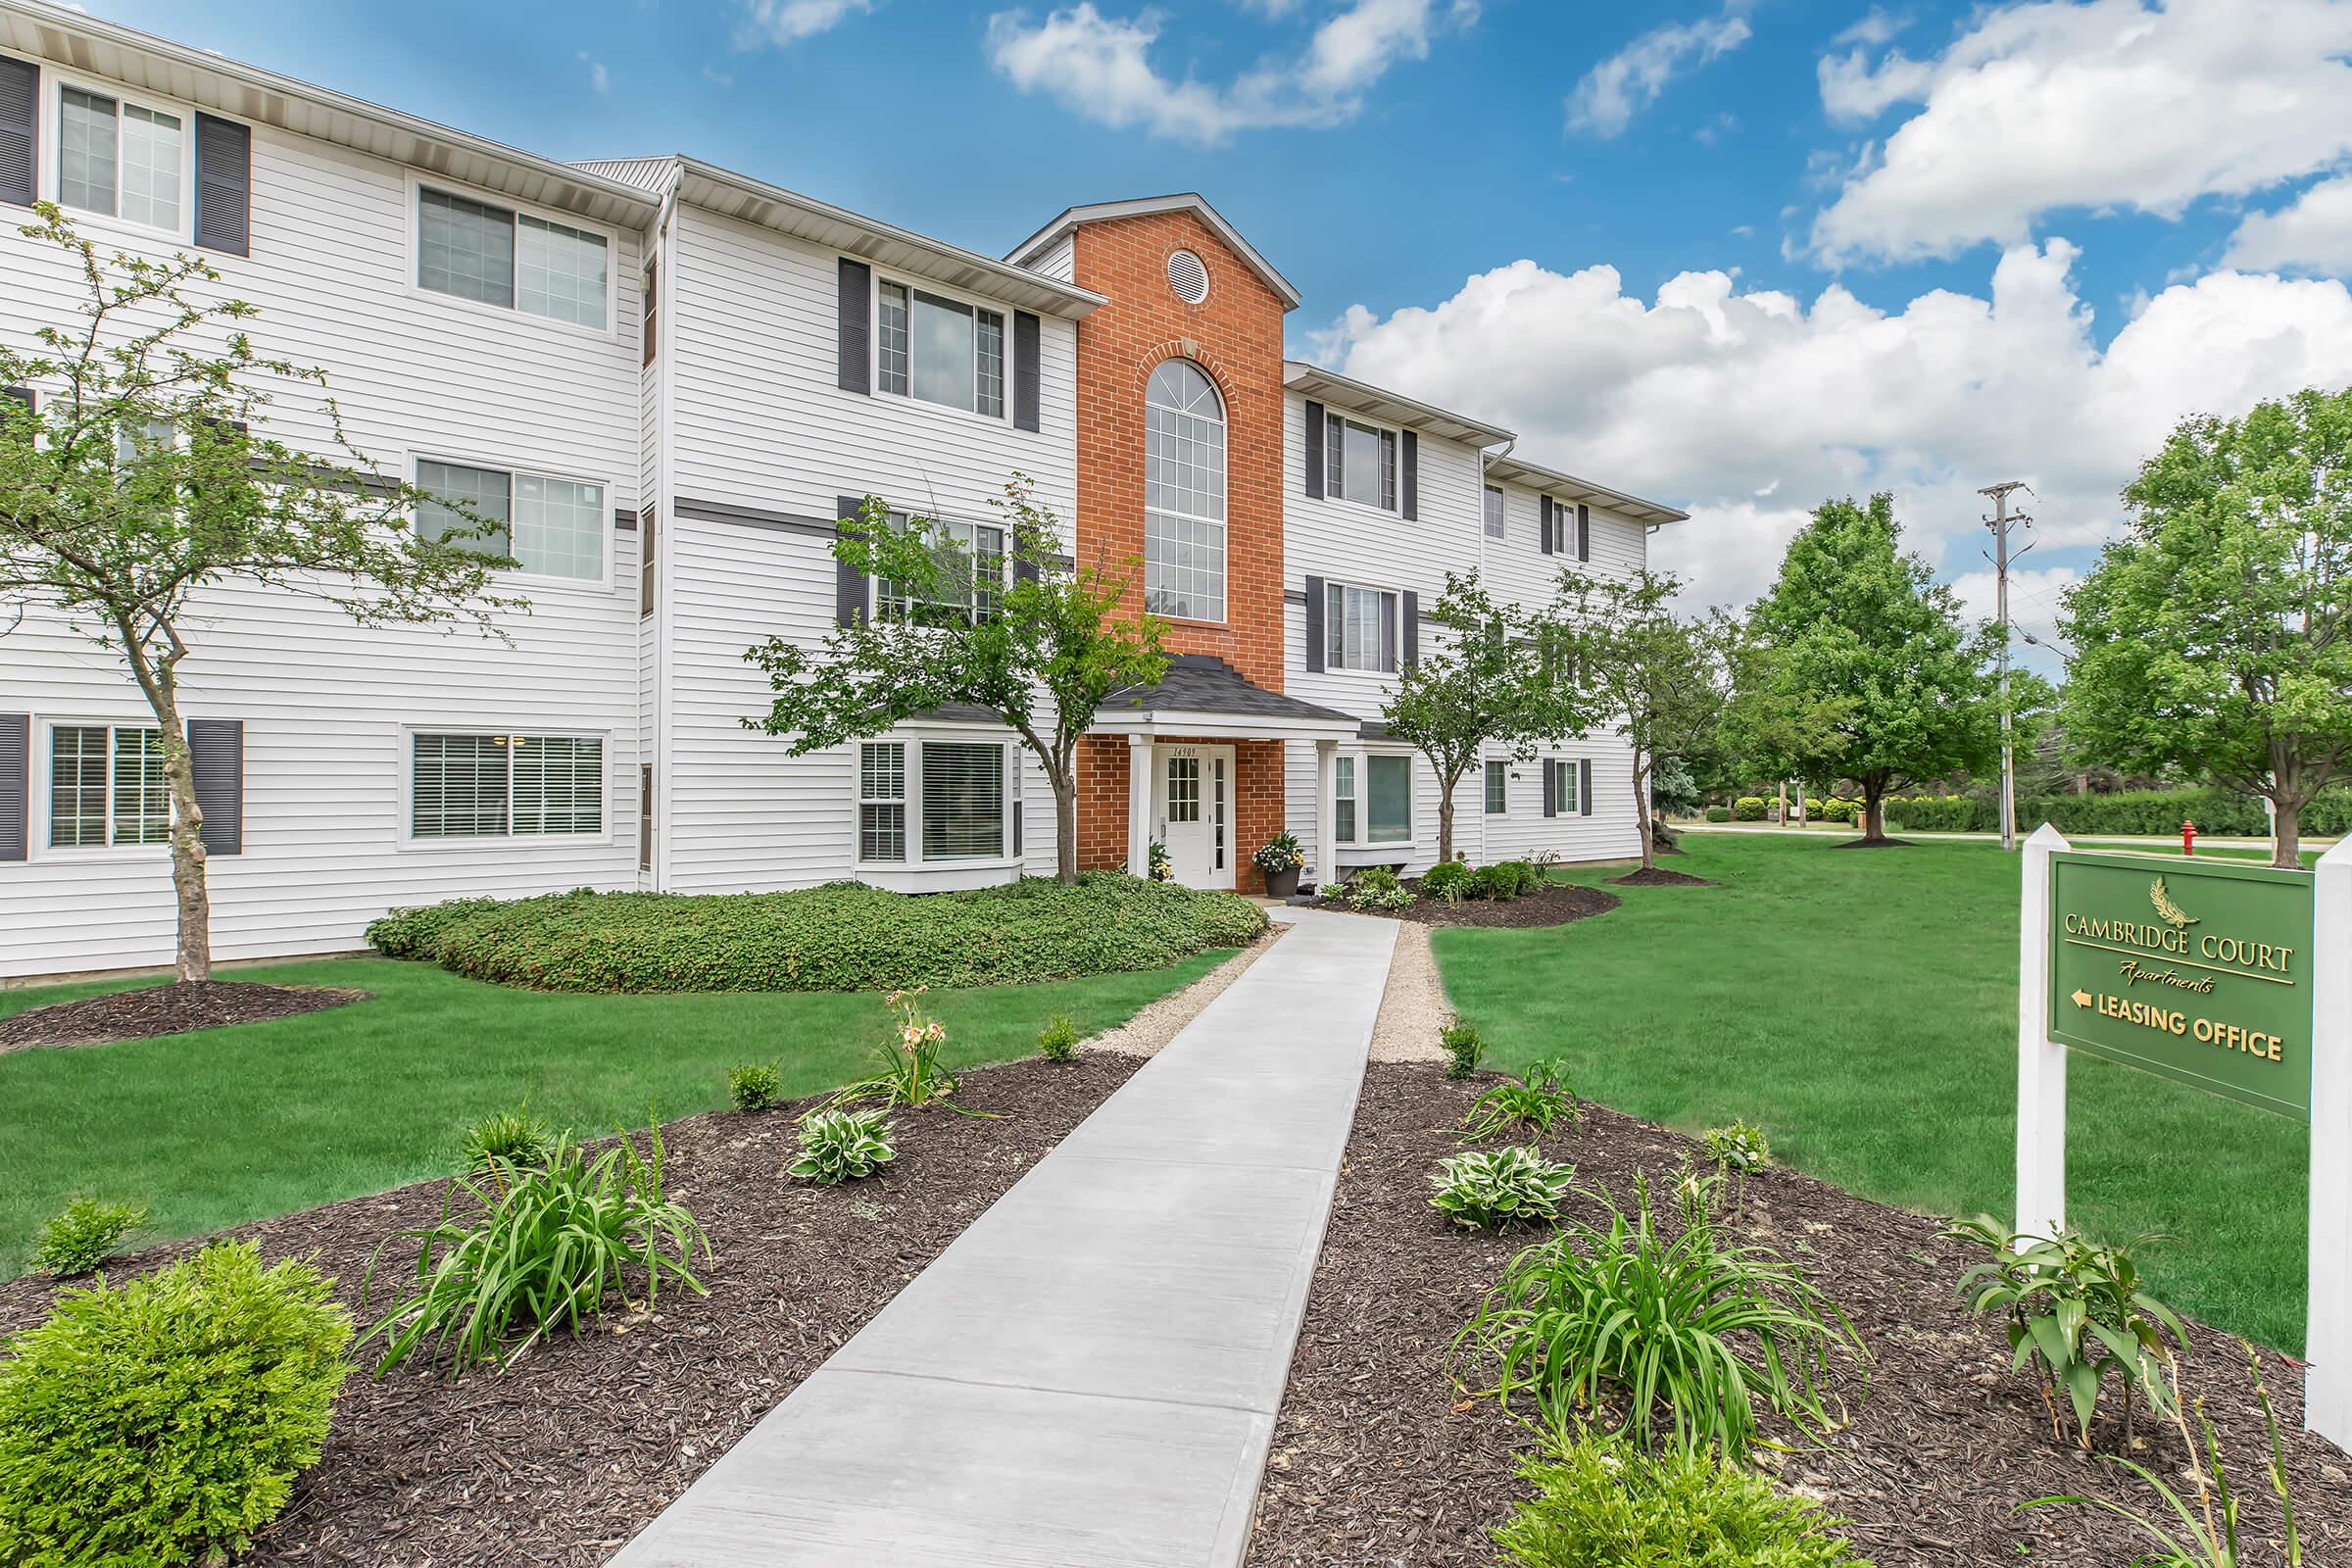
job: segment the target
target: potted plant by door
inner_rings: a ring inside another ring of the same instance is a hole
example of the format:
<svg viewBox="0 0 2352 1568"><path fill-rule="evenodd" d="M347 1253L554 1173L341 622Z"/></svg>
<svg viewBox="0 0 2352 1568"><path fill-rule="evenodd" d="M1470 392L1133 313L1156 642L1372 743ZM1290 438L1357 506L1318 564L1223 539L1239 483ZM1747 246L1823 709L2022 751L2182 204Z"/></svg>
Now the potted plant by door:
<svg viewBox="0 0 2352 1568"><path fill-rule="evenodd" d="M1253 862L1263 874L1267 896L1271 898L1287 899L1297 894L1303 855L1296 836L1286 831L1275 834L1252 857Z"/></svg>

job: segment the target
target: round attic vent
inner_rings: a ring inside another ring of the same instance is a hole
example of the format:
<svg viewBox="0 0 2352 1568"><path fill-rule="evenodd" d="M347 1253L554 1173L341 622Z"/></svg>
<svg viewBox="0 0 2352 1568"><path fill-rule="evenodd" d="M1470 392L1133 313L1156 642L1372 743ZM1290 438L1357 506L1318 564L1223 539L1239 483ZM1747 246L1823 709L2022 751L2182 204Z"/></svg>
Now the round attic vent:
<svg viewBox="0 0 2352 1568"><path fill-rule="evenodd" d="M1167 265L1167 276L1173 292L1187 304L1198 306L1206 299L1209 287L1208 275L1200 259L1190 250L1180 249L1170 254Z"/></svg>

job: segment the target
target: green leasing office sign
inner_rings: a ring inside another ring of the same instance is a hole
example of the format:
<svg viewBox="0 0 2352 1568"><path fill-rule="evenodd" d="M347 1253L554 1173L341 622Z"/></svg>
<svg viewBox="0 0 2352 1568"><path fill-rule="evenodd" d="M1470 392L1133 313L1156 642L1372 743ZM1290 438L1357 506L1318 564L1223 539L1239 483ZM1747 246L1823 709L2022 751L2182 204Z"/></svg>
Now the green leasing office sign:
<svg viewBox="0 0 2352 1568"><path fill-rule="evenodd" d="M2053 1041L2308 1122L2310 1116L2314 1011L2310 985L2314 927L2313 880L2305 873L2238 863L2060 851L2050 856L2048 1028Z"/></svg>

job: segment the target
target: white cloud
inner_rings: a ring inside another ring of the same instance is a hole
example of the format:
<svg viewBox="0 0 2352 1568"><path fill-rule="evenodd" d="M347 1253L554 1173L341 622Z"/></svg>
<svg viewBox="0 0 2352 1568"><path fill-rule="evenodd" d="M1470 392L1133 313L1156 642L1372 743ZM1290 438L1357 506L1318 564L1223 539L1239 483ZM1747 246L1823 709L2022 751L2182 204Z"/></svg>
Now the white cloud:
<svg viewBox="0 0 2352 1568"><path fill-rule="evenodd" d="M783 47L827 31L853 17L871 14L876 0L738 0L742 14L735 34L735 45L742 50L763 46Z"/></svg>
<svg viewBox="0 0 2352 1568"><path fill-rule="evenodd" d="M1875 5L1863 18L1836 34L1831 41L1834 46L1856 44L1875 46L1886 43L1907 25L1907 20L1897 18Z"/></svg>
<svg viewBox="0 0 2352 1568"><path fill-rule="evenodd" d="M2004 253L1984 297L1936 289L1886 313L1833 284L1813 299L1740 286L1728 271L1684 272L1643 301L1606 265L1563 275L1525 260L1472 276L1445 303L1378 318L1356 307L1310 346L1348 373L1519 430L1518 452L1533 461L1690 508L1695 518L1658 536L1660 563L1693 577L1705 601L1741 602L1768 584L1787 537L1822 498L1894 490L1910 542L1951 576L1978 569L1984 538L1980 486L2014 477L2034 485L2042 570L2062 552L2106 538L2120 513L2118 490L2183 414L2233 411L2306 385L2352 385L2352 293L2342 283L2222 272L2157 293L2102 351L2070 274L2075 247L2054 239Z"/></svg>
<svg viewBox="0 0 2352 1568"><path fill-rule="evenodd" d="M1622 134L1636 114L1655 103L1675 74L1708 63L1745 43L1753 32L1743 14L1746 0L1727 0L1723 12L1714 18L1658 27L1636 38L1623 49L1592 67L1566 102L1569 129L1590 131L1607 139Z"/></svg>
<svg viewBox="0 0 2352 1568"><path fill-rule="evenodd" d="M583 51L578 54L578 59L587 66L591 87L597 94L607 94L610 89L610 74L606 66Z"/></svg>
<svg viewBox="0 0 2352 1568"><path fill-rule="evenodd" d="M1153 10L1123 19L1105 16L1089 0L1033 21L1025 11L1003 12L990 17L987 46L990 63L1024 92L1044 91L1084 117L1114 127L1140 126L1154 134L1200 143L1221 142L1240 130L1275 127L1323 127L1345 122L1360 113L1364 94L1399 61L1427 58L1433 36L1444 27L1469 25L1479 15L1475 0L1353 0L1318 26L1297 58L1267 60L1223 85L1162 75L1150 57L1162 32L1163 17Z"/></svg>
<svg viewBox="0 0 2352 1568"><path fill-rule="evenodd" d="M1892 52L1873 68L1862 51L1819 65L1825 107L1836 118L1865 119L1899 101L1924 106L1863 159L1811 227L1810 250L1826 263L1949 256L1983 240L2013 244L2028 238L2038 216L2058 210L2119 208L2176 217L2201 195L2242 196L2331 165L2352 150L2352 2L2345 0L2034 0L1987 11L1938 57L1922 63Z"/></svg>
<svg viewBox="0 0 2352 1568"><path fill-rule="evenodd" d="M2252 270L2288 270L2352 275L2352 174L2326 180L2307 188L2294 202L2277 212L2250 214L2242 220L2230 242L2223 265Z"/></svg>

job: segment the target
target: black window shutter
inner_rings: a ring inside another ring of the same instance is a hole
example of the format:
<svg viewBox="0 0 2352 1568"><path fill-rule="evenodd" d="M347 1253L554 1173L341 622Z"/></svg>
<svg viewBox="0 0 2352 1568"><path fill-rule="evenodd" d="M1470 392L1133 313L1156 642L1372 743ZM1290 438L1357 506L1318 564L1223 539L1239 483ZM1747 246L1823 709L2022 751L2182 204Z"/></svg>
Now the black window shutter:
<svg viewBox="0 0 2352 1568"><path fill-rule="evenodd" d="M1405 590L1400 597L1401 635L1400 640L1402 664L1409 668L1418 662L1418 627L1419 617L1417 593Z"/></svg>
<svg viewBox="0 0 2352 1568"><path fill-rule="evenodd" d="M201 838L209 857L242 854L242 720L190 719L186 724L194 777L194 791L202 815Z"/></svg>
<svg viewBox="0 0 2352 1568"><path fill-rule="evenodd" d="M1542 815L1547 818L1557 816L1557 795L1556 759L1544 758L1542 762Z"/></svg>
<svg viewBox="0 0 2352 1568"><path fill-rule="evenodd" d="M28 416L37 412L34 390L28 387L12 385L0 388L0 397L17 402Z"/></svg>
<svg viewBox="0 0 2352 1568"><path fill-rule="evenodd" d="M1038 563L1026 556L1016 556L1012 564L1012 574L1015 582L1036 582L1039 578Z"/></svg>
<svg viewBox="0 0 2352 1568"><path fill-rule="evenodd" d="M27 859L29 837L29 760L30 719L27 713L0 713L0 862L21 862Z"/></svg>
<svg viewBox="0 0 2352 1568"><path fill-rule="evenodd" d="M1408 430L1402 433L1401 479L1400 485L1401 516L1404 520L1417 520L1417 434Z"/></svg>
<svg viewBox="0 0 2352 1568"><path fill-rule="evenodd" d="M867 395L871 389L871 318L872 305L871 270L868 265L843 256L838 265L838 334L837 384L841 389Z"/></svg>
<svg viewBox="0 0 2352 1568"><path fill-rule="evenodd" d="M195 240L202 247L239 256L250 255L251 135L248 125L199 113L195 124L197 210Z"/></svg>
<svg viewBox="0 0 2352 1568"><path fill-rule="evenodd" d="M836 607L837 624L844 627L854 625L868 613L868 578L851 564L837 558ZM862 497L845 495L837 497L837 519L845 521L861 516L864 501Z"/></svg>
<svg viewBox="0 0 2352 1568"><path fill-rule="evenodd" d="M1579 503L1576 508L1576 551L1579 562L1589 562L1591 558L1590 551L1591 540L1590 519L1590 509L1587 504Z"/></svg>
<svg viewBox="0 0 2352 1568"><path fill-rule="evenodd" d="M1543 553L1547 555L1554 554L1554 504L1550 496L1542 496L1540 500L1540 545Z"/></svg>
<svg viewBox="0 0 2352 1568"><path fill-rule="evenodd" d="M1589 816L1592 814L1592 762L1590 759L1583 759L1578 761L1579 779L1578 783L1579 810L1581 815Z"/></svg>
<svg viewBox="0 0 2352 1568"><path fill-rule="evenodd" d="M1040 318L1035 314L1016 311L1013 315L1013 421L1016 428L1033 432L1041 429L1042 378Z"/></svg>
<svg viewBox="0 0 2352 1568"><path fill-rule="evenodd" d="M32 63L0 57L0 202L28 207L34 201L39 93L39 70Z"/></svg>
<svg viewBox="0 0 2352 1568"><path fill-rule="evenodd" d="M1325 670L1325 583L1319 576L1307 576L1305 580L1305 668L1313 673Z"/></svg>
<svg viewBox="0 0 2352 1568"><path fill-rule="evenodd" d="M1320 403L1309 401L1304 404L1304 495L1311 500L1324 498L1325 474L1324 441L1325 435L1325 410Z"/></svg>

